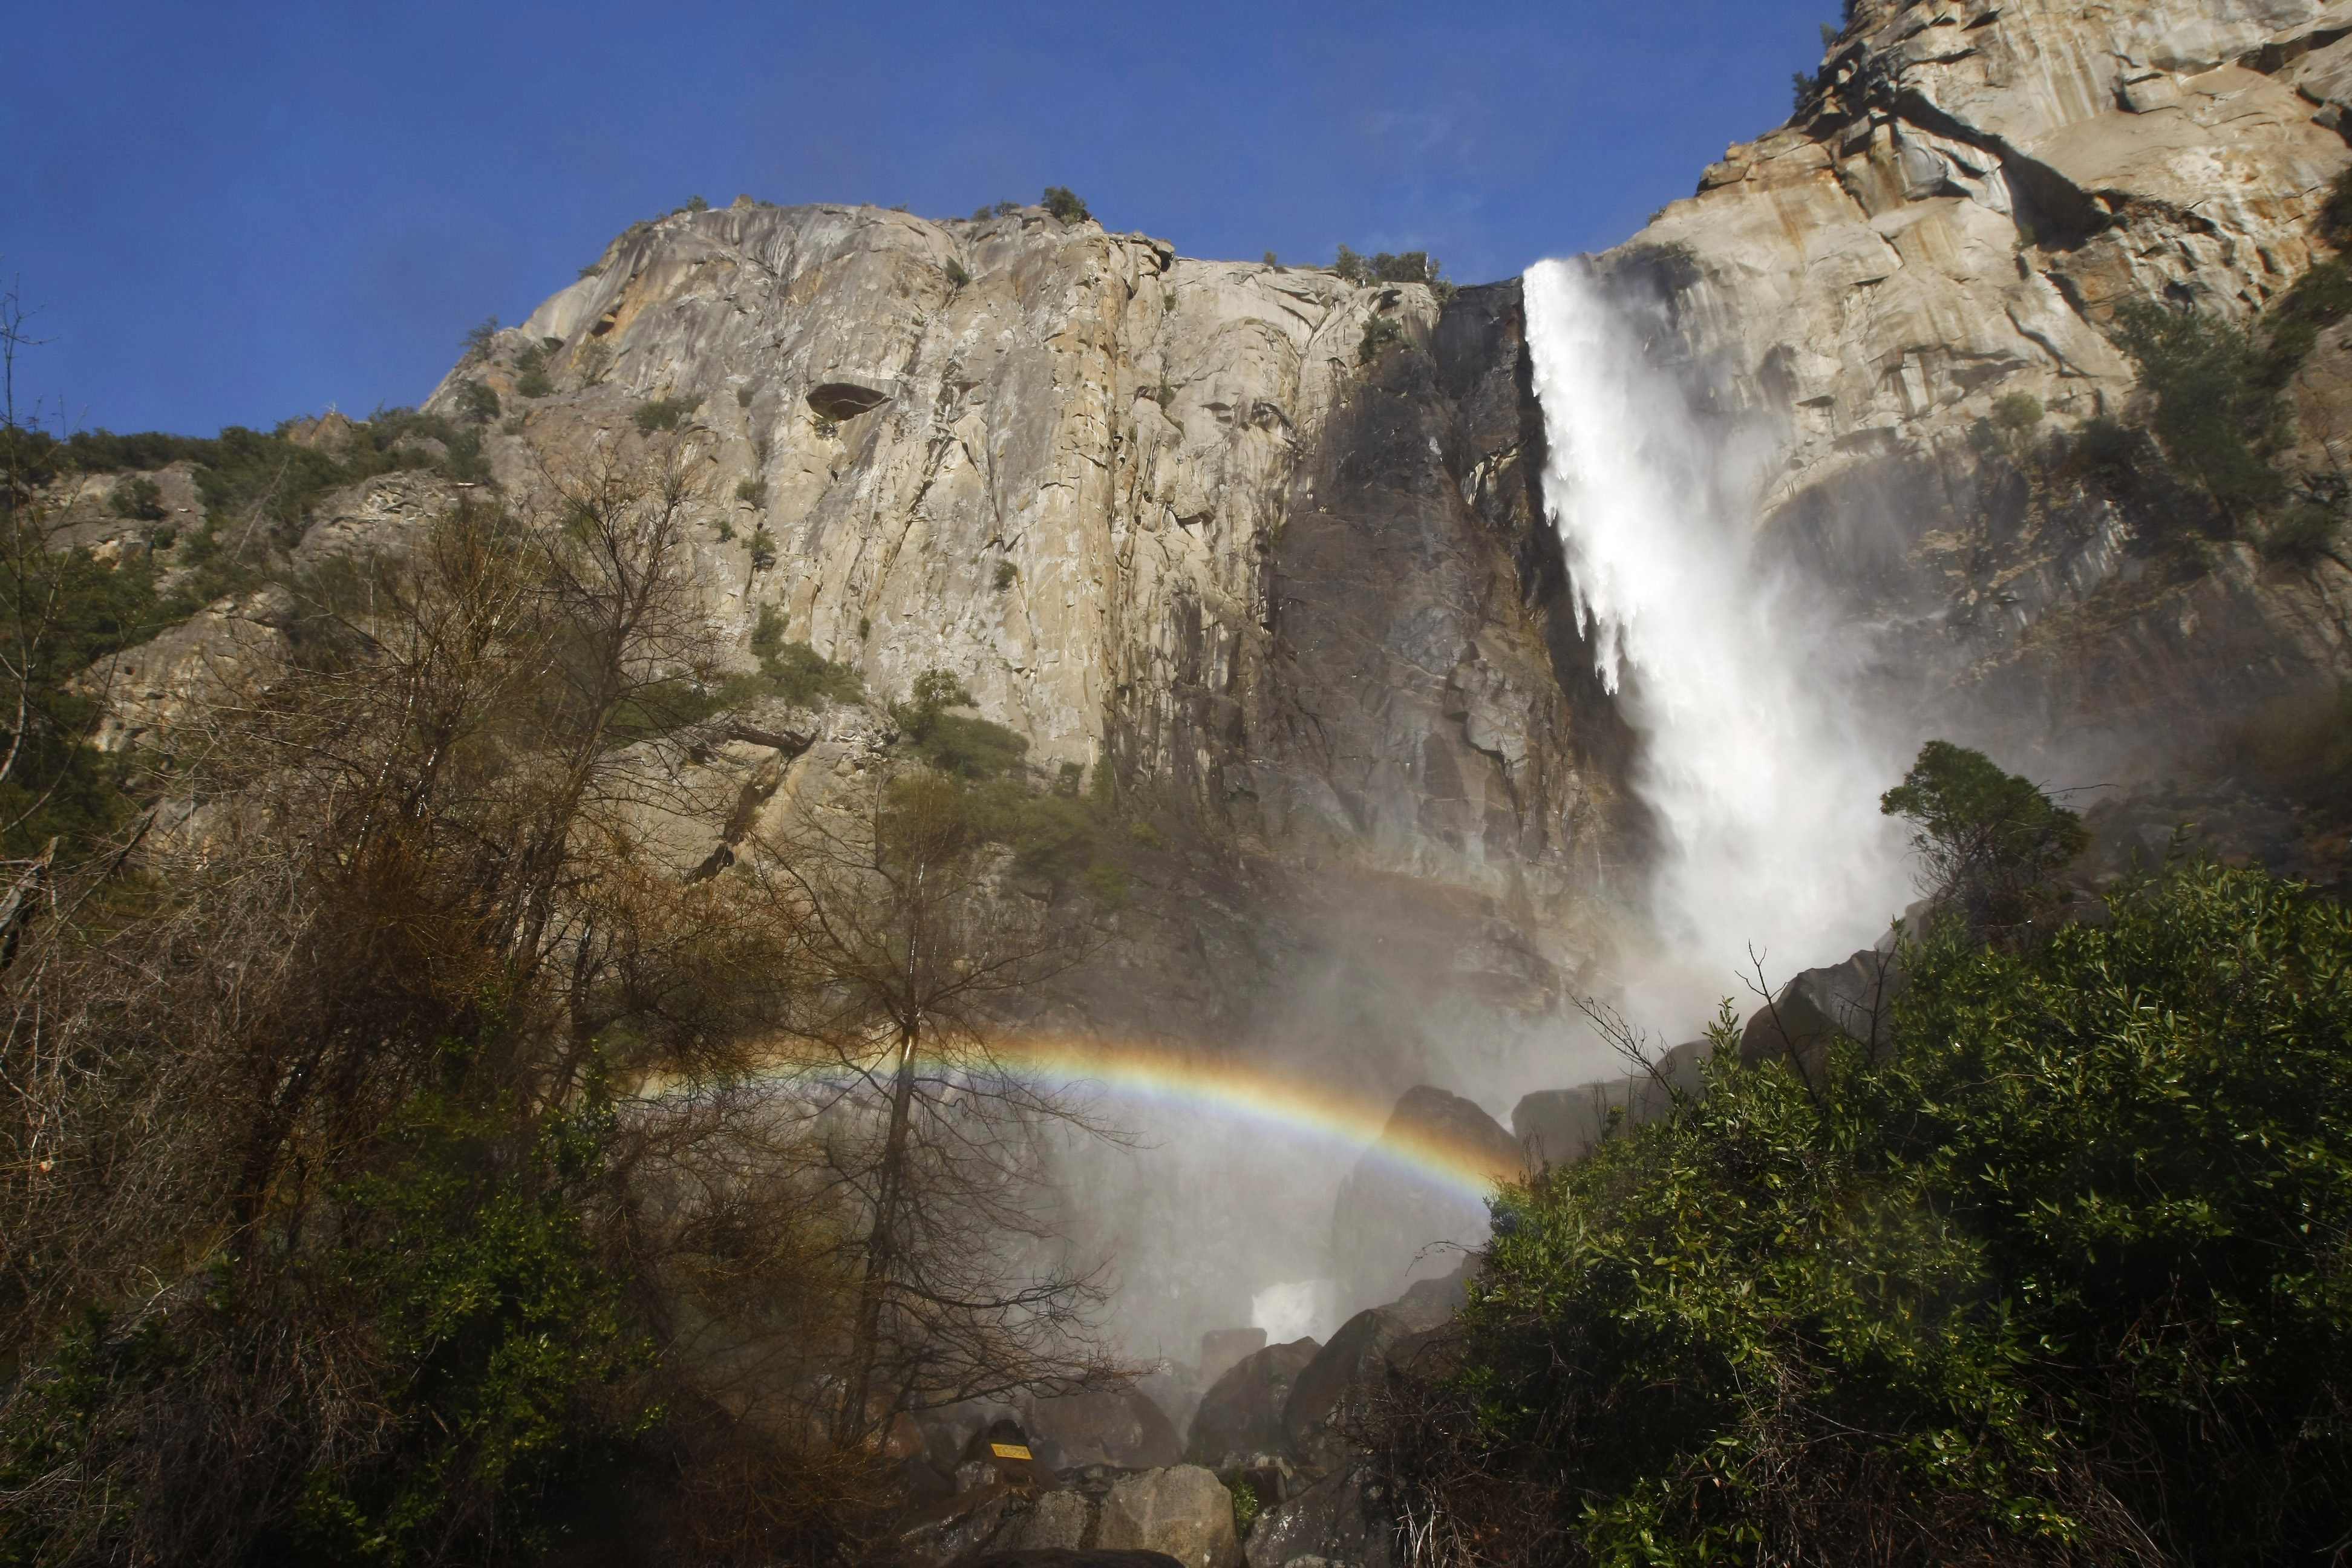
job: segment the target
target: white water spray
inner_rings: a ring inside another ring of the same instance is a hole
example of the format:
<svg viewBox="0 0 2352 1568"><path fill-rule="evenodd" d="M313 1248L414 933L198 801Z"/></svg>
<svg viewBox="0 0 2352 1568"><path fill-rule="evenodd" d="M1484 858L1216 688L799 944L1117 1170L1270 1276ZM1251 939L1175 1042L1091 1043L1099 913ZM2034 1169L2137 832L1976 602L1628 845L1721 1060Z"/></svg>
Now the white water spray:
<svg viewBox="0 0 2352 1568"><path fill-rule="evenodd" d="M1580 262L1545 261L1524 276L1529 351L1549 449L1543 489L1572 580L1578 613L1608 689L1623 687L1629 718L1643 740L1635 784L1666 837L1651 891L1658 934L1678 973L1635 978L1631 999L1638 1011L1686 1008L1734 992L1752 943L1775 985L1797 969L1835 960L1874 938L1908 896L1897 838L1877 810L1877 796L1901 772L1901 751L1859 710L1856 648L1839 636L1827 603L1758 561L1756 508L1770 443L1738 440L1695 419L1684 389L1646 358L1638 322L1612 303ZM1641 1021L1685 1030L1695 1018L1651 1016Z"/></svg>

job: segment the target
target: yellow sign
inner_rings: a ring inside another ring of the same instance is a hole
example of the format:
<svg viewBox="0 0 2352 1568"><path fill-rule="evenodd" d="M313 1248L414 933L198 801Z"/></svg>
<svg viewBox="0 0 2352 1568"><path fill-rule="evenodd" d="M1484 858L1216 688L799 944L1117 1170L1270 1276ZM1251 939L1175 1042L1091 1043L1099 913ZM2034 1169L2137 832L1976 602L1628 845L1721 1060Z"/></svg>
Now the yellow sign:
<svg viewBox="0 0 2352 1568"><path fill-rule="evenodd" d="M1002 1459L1033 1460L1033 1455L1028 1447L1017 1445L992 1443L991 1447L995 1457Z"/></svg>

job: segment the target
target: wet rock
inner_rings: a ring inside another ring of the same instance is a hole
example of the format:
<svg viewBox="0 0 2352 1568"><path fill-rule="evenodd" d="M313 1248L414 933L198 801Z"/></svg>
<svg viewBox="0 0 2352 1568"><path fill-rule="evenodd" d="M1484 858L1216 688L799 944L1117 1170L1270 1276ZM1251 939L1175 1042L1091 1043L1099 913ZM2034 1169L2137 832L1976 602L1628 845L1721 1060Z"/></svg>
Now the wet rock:
<svg viewBox="0 0 2352 1568"><path fill-rule="evenodd" d="M1823 1064L1830 1043L1842 1037L1875 1048L1886 1043L1893 1003L1905 983L1898 953L1864 949L1840 964L1800 972L1781 987L1769 1005L1759 1005L1747 1021L1739 1044L1741 1060L1752 1063L1790 1055L1811 1073Z"/></svg>
<svg viewBox="0 0 2352 1568"><path fill-rule="evenodd" d="M1443 1277L1457 1267L1461 1248L1477 1245L1486 1237L1487 1215L1480 1184L1507 1179L1522 1172L1525 1157L1517 1141L1474 1102L1439 1089L1420 1085L1401 1097L1378 1142L1362 1156L1342 1184L1334 1209L1332 1255L1341 1309L1347 1311L1395 1300L1416 1279Z"/></svg>
<svg viewBox="0 0 2352 1568"><path fill-rule="evenodd" d="M1672 1102L1674 1089L1694 1094L1703 1086L1702 1068L1708 1046L1703 1039L1675 1046L1657 1061L1659 1077L1633 1073L1566 1089L1535 1091L1524 1097L1513 1110L1513 1128L1532 1163L1570 1165L1586 1157L1613 1125L1639 1126L1664 1113Z"/></svg>
<svg viewBox="0 0 2352 1568"><path fill-rule="evenodd" d="M990 1543L991 1554L1029 1552L1045 1550L1074 1551L1083 1545L1094 1518L1095 1509L1087 1498L1075 1490L1055 1490L1040 1493L1026 1509L1009 1512L1003 1528Z"/></svg>
<svg viewBox="0 0 2352 1568"><path fill-rule="evenodd" d="M1263 1514L1252 1529L1244 1551L1248 1568L1289 1568L1306 1559L1359 1568L1391 1568L1397 1562L1384 1490L1353 1467L1320 1480L1284 1504Z"/></svg>
<svg viewBox="0 0 2352 1568"><path fill-rule="evenodd" d="M1139 1469L1179 1464L1183 1458L1183 1444L1170 1416L1142 1390L1130 1387L1034 1401L1025 1407L1025 1426L1043 1462L1056 1469L1098 1463Z"/></svg>
<svg viewBox="0 0 2352 1568"><path fill-rule="evenodd" d="M1232 1495L1209 1469L1185 1465L1141 1473L1117 1482L1102 1504L1096 1542L1100 1547L1135 1549L1164 1552L1189 1568L1239 1568L1242 1555L1234 1527Z"/></svg>
<svg viewBox="0 0 2352 1568"><path fill-rule="evenodd" d="M1287 1448L1302 1470L1319 1478L1343 1468L1353 1454L1347 1431L1362 1412L1364 1399L1375 1391L1394 1359L1407 1359L1424 1331L1416 1326L1415 1318L1390 1308L1375 1308L1355 1314L1297 1375L1283 1412L1282 1425Z"/></svg>
<svg viewBox="0 0 2352 1568"><path fill-rule="evenodd" d="M1229 1456L1281 1451L1286 1446L1280 1417L1298 1373L1312 1362L1321 1346L1310 1338L1269 1347L1243 1359L1211 1387L1195 1413L1185 1447L1185 1457L1192 1464L1224 1468Z"/></svg>

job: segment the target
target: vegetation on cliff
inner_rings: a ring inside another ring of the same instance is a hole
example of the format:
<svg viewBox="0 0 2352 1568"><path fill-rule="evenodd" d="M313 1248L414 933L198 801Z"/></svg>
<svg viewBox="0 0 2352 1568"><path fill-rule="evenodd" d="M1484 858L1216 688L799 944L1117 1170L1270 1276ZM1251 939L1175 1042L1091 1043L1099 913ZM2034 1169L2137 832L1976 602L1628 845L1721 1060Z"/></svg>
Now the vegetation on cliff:
<svg viewBox="0 0 2352 1568"><path fill-rule="evenodd" d="M2258 1563L2328 1554L2352 1523L2352 923L2342 908L2257 872L2192 863L2112 893L2108 923L2071 925L2039 942L1983 945L1963 920L1942 920L1903 951L1910 979L1881 1052L1843 1041L1822 1068L1740 1060L1727 1004L1703 1095L1680 1098L1671 1117L1503 1194L1486 1265L1463 1319L1457 1375L1436 1384L1402 1384L1381 1438L1411 1517L1467 1560L1490 1562Z"/></svg>

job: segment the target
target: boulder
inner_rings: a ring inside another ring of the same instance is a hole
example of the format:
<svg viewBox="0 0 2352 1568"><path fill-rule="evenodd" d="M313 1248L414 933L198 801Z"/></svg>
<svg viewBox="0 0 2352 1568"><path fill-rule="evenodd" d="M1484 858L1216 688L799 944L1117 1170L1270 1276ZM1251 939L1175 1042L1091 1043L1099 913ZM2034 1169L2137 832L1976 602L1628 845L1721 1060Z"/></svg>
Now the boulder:
<svg viewBox="0 0 2352 1568"><path fill-rule="evenodd" d="M1523 1097L1512 1112L1513 1128L1531 1163L1570 1165L1587 1156L1606 1134L1614 1116L1625 1126L1640 1125L1663 1115L1672 1101L1671 1089L1694 1093L1703 1086L1701 1069L1708 1047L1704 1039L1681 1043L1665 1053L1656 1063L1664 1081L1637 1072L1566 1089L1536 1091Z"/></svg>
<svg viewBox="0 0 2352 1568"><path fill-rule="evenodd" d="M1353 1467L1322 1479L1283 1504L1262 1514L1251 1531L1244 1553L1248 1568L1294 1568L1305 1560L1364 1568L1392 1568L1397 1560L1383 1488Z"/></svg>
<svg viewBox="0 0 2352 1568"><path fill-rule="evenodd" d="M1104 1549L1032 1548L992 1552L964 1560L958 1568L1181 1568L1177 1560L1156 1551Z"/></svg>
<svg viewBox="0 0 2352 1568"><path fill-rule="evenodd" d="M1127 1387L1034 1401L1026 1406L1024 1424L1042 1461L1057 1469L1097 1463L1130 1468L1148 1468L1178 1464L1183 1459L1183 1444L1170 1416L1140 1389Z"/></svg>
<svg viewBox="0 0 2352 1568"><path fill-rule="evenodd" d="M1388 1307L1362 1310L1350 1319L1298 1374L1282 1413L1282 1426L1286 1447L1303 1471L1315 1476L1328 1475L1345 1466L1352 1451L1345 1433L1351 1418L1361 1407L1361 1398L1382 1378L1392 1356L1420 1337L1409 1317Z"/></svg>
<svg viewBox="0 0 2352 1568"><path fill-rule="evenodd" d="M1203 1384L1212 1385L1236 1363L1265 1347L1268 1342L1267 1332L1260 1327L1211 1330L1202 1334L1199 1364L1199 1376Z"/></svg>
<svg viewBox="0 0 2352 1568"><path fill-rule="evenodd" d="M1760 1006L1746 1022L1739 1046L1741 1060L1752 1063L1790 1055L1810 1072L1822 1062L1831 1042L1842 1036L1875 1047L1885 1043L1891 1005L1905 984L1898 952L1857 951L1844 963L1800 972L1782 986L1769 1006Z"/></svg>
<svg viewBox="0 0 2352 1568"><path fill-rule="evenodd" d="M1268 1347L1239 1362L1209 1389L1194 1414L1184 1454L1191 1464L1226 1468L1229 1455L1282 1451L1285 1446L1281 1416L1297 1375L1315 1357L1321 1347L1313 1339L1305 1339Z"/></svg>
<svg viewBox="0 0 2352 1568"><path fill-rule="evenodd" d="M1431 1086L1418 1086L1399 1100L1378 1142L1366 1152L1341 1185L1334 1209L1332 1255L1341 1311L1349 1311L1394 1300L1415 1279L1444 1276L1454 1268L1461 1249L1483 1243L1488 1229L1484 1184L1518 1175L1525 1163L1518 1142L1475 1102Z"/></svg>
<svg viewBox="0 0 2352 1568"><path fill-rule="evenodd" d="M1074 1551L1083 1544L1095 1513L1089 1500L1076 1491L1057 1489L1039 1494L1026 1510L1008 1515L1003 1527L990 1542L991 1557L1051 1551Z"/></svg>
<svg viewBox="0 0 2352 1568"><path fill-rule="evenodd" d="M1188 1568L1238 1568L1243 1559L1235 1531L1232 1494L1207 1468L1184 1465L1132 1475L1115 1483L1103 1503L1095 1540L1099 1547L1163 1552Z"/></svg>

